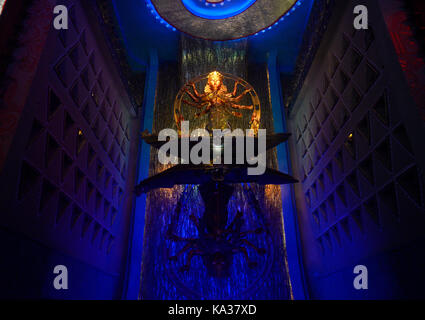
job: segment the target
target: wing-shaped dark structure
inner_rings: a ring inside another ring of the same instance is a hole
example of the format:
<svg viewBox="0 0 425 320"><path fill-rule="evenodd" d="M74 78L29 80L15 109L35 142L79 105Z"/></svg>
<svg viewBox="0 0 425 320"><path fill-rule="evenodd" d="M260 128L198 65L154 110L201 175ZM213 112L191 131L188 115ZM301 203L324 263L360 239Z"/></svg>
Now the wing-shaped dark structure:
<svg viewBox="0 0 425 320"><path fill-rule="evenodd" d="M272 184L277 185L294 183L298 182L293 177L273 169L267 168L264 174L260 175L248 175L248 166L244 165L198 165L180 164L144 180L136 186L135 191L138 195L159 188L170 188L175 185L196 184L204 184L212 181L229 184L244 183L255 183L263 185Z"/></svg>
<svg viewBox="0 0 425 320"><path fill-rule="evenodd" d="M292 134L286 133L277 133L275 134L267 134L266 139L266 150L272 149L282 143L286 142ZM148 144L157 149L162 148L160 147L166 143L166 141L158 141L158 134L150 134L147 130L141 133L142 139ZM177 139L179 148L179 152L176 156L180 157L182 139L179 136ZM232 149L234 153L236 149L237 138L234 137L232 140ZM197 141L189 141L189 150L199 142ZM258 145L258 137L253 137L254 141L254 146L257 147ZM246 143L247 136L241 136L244 139L245 145ZM212 149L212 142L213 140L210 134L210 139L211 147ZM257 149L254 149L255 154L258 152Z"/></svg>

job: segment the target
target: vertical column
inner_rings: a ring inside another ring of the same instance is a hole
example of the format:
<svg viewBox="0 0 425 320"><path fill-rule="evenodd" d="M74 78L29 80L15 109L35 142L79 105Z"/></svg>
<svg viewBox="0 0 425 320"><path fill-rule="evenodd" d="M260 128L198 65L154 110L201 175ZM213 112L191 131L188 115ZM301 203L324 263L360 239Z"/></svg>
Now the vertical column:
<svg viewBox="0 0 425 320"><path fill-rule="evenodd" d="M140 197L136 198L135 207L131 224L131 229L129 241L129 252L126 282L126 289L124 293L124 298L133 300L138 298L140 286L141 269L143 248L145 220L146 204L146 195L142 194ZM150 53L150 59L146 78L144 99L142 108L141 127L141 131L148 129L152 133L154 107L156 91L158 70L158 59L156 50L152 49ZM149 172L150 152L150 146L140 139L140 141L137 183L148 177Z"/></svg>
<svg viewBox="0 0 425 320"><path fill-rule="evenodd" d="M303 266L302 262L301 245L299 236L299 232L296 209L295 205L293 187L292 185L284 185L281 187L282 193L283 223L289 274L291 282L294 299L305 299ZM277 65L277 52L274 50L268 54L268 71L270 95L273 115L275 132L286 132L286 122L283 108L283 104L280 81ZM291 174L291 168L288 144L284 144L277 147L277 153L279 168L280 171Z"/></svg>

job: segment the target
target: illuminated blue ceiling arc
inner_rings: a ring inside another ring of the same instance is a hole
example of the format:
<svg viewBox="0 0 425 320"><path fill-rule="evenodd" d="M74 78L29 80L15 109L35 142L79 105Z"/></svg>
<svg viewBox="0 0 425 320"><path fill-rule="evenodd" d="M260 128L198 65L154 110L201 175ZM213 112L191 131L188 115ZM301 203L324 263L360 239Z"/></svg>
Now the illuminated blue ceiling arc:
<svg viewBox="0 0 425 320"><path fill-rule="evenodd" d="M217 3L212 3L215 1L199 0L181 0L185 7L193 14L199 17L207 19L223 19L227 18L232 17L239 14L244 11L252 5L256 0L227 0L217 1Z"/></svg>
<svg viewBox="0 0 425 320"><path fill-rule="evenodd" d="M225 23L229 24L230 30L232 26L229 20L237 17L253 9L254 5L261 5L261 1L257 0L225 0L221 1L217 0L217 3L213 3L214 0L206 1L208 0L181 0L180 5L183 4L183 8L188 11L190 16L185 18L191 19L191 17L199 19L206 19L203 21L226 21ZM225 40L236 40L258 35L272 29L281 23L306 1L311 1L303 0L296 1L293 1L293 5L285 12L281 16L277 16L275 20L271 20L269 25L263 26L263 27L252 32L247 32L243 35L232 38L226 39ZM189 34L196 37L199 35L193 33L187 32L176 26L161 15L158 11L152 0L145 0L148 9L154 16L157 21L172 31L178 30ZM215 28L209 28L205 25L203 29L207 29L211 34ZM213 40L223 40L225 39L216 39L199 36L201 38ZM188 23L189 25L193 25L193 21Z"/></svg>
<svg viewBox="0 0 425 320"><path fill-rule="evenodd" d="M157 51L159 61L174 61L178 58L179 44L179 32L175 26L167 22L157 13L156 9L150 2L151 0L111 0L113 4L129 62L134 71L146 71L152 51ZM310 14L314 0L302 0L302 5L294 2L294 6L272 21L279 21L278 25L274 24L269 31L269 26L264 26L257 36L253 36L259 29L254 32L250 32L249 59L256 62L265 62L270 51L276 49L278 57L280 71L286 73L292 73ZM211 20L196 17L207 22L226 21L242 16L246 12L259 4L261 0L257 1L243 13L229 19ZM187 10L188 15L195 18L184 6L180 0L173 0L168 3L178 3ZM267 3L283 3L283 1L263 0ZM144 5L146 1L151 5Z"/></svg>

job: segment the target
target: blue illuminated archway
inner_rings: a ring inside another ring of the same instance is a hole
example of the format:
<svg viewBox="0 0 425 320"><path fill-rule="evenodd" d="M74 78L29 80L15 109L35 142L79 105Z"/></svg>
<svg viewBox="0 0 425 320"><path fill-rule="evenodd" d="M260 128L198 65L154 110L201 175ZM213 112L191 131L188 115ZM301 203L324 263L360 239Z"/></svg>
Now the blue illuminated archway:
<svg viewBox="0 0 425 320"><path fill-rule="evenodd" d="M256 0L224 0L220 2L214 3L214 1L200 0L181 0L185 7L193 14L199 17L207 19L223 19L227 18L232 17L241 13L251 6Z"/></svg>

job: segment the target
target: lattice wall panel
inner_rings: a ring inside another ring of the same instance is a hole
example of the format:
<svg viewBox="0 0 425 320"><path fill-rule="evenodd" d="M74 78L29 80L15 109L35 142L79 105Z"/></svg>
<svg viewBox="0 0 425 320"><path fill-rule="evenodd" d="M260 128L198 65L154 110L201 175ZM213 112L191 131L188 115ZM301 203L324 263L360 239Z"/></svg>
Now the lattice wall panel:
<svg viewBox="0 0 425 320"><path fill-rule="evenodd" d="M106 53L103 42L93 33L79 1L67 1L70 17L69 29L60 31L51 30L27 106L26 119L27 135L22 138L21 155L15 198L10 200L10 210L23 215L15 223L17 227L34 238L75 257L112 271L118 271L123 243L116 243L121 228L123 199L125 193L130 140L130 105L128 97Z"/></svg>
<svg viewBox="0 0 425 320"><path fill-rule="evenodd" d="M333 35L333 40L327 49L327 54L321 57L320 67L316 61L315 76L310 75L312 88L303 91L308 98L301 97L293 120L290 125L295 135L295 146L298 174L302 181L303 194L318 248L325 257L347 257L347 248L366 246L369 239L370 245L364 252L381 250L391 242L403 241L401 236L407 225L424 225L424 186L423 173L406 129L407 123L403 122L400 112L409 112L396 101L394 92L398 90L397 83L390 82L386 70L392 67L380 58L385 54L373 27L366 31L356 31L347 23ZM419 231L419 227L411 231L412 235Z"/></svg>

